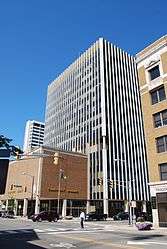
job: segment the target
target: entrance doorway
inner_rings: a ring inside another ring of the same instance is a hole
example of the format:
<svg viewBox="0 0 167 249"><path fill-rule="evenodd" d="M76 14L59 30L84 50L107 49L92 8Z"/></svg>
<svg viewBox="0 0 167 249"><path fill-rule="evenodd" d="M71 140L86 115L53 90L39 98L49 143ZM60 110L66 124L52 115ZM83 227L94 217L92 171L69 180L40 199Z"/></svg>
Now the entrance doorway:
<svg viewBox="0 0 167 249"><path fill-rule="evenodd" d="M157 198L158 210L159 222L159 226L162 227L167 227L167 193L157 193Z"/></svg>

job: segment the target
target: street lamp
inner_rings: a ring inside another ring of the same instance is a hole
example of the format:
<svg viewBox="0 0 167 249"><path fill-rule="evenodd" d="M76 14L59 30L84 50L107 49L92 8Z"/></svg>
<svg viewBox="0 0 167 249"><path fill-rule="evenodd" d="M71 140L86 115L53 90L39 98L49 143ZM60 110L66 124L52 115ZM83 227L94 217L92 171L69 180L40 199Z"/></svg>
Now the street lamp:
<svg viewBox="0 0 167 249"><path fill-rule="evenodd" d="M60 168L59 169L59 173L58 180L59 178L58 185L58 201L57 208L57 212L59 215L60 203L60 197L61 185L61 181L62 179L66 179L67 178L64 174L64 170ZM54 154L54 164L57 165L58 165L59 159L59 158L63 158L60 156L59 155L57 152Z"/></svg>
<svg viewBox="0 0 167 249"><path fill-rule="evenodd" d="M135 180L129 180L127 181L128 185L128 206L129 220L129 225L131 225L132 217L131 203L132 201L132 195L131 182ZM114 159L114 161L121 161L126 163L126 160L120 159Z"/></svg>
<svg viewBox="0 0 167 249"><path fill-rule="evenodd" d="M24 172L21 174L29 177L32 179L31 188L31 213L33 210L33 194L34 180L34 176L25 172Z"/></svg>
<svg viewBox="0 0 167 249"><path fill-rule="evenodd" d="M58 201L57 212L59 215L60 203L60 198L61 184L61 180L64 179L65 180L67 178L64 174L64 170L60 169L59 170L59 179L58 194Z"/></svg>

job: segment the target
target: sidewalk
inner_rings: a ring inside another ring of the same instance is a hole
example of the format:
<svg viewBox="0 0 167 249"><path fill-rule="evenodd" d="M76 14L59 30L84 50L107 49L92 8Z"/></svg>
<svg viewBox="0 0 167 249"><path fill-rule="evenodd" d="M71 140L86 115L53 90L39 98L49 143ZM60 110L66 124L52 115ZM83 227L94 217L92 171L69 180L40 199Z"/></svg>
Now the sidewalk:
<svg viewBox="0 0 167 249"><path fill-rule="evenodd" d="M131 232L135 232L138 231L140 233L151 233L162 234L167 235L167 227L152 227L151 230L138 230L138 229L135 225L135 224L130 225L126 223L119 223L121 222L116 223L111 221L111 223L110 224L106 224L106 228L108 225L109 227L115 229L113 230L122 231L127 231L127 230Z"/></svg>

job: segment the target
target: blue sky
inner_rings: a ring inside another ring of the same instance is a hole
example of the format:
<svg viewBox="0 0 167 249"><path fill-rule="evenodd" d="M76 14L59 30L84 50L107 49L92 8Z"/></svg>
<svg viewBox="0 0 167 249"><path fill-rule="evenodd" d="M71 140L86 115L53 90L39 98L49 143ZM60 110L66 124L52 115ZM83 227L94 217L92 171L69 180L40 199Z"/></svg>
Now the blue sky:
<svg viewBox="0 0 167 249"><path fill-rule="evenodd" d="M23 146L25 124L28 119L35 120L44 121L46 96L48 84L68 66L81 53L91 45L98 37L103 37L132 54L136 53L149 44L167 33L167 21L166 17L167 1L165 0L154 1L150 0L142 0L138 1L130 0L0 0L0 108L0 133L14 140L13 144Z"/></svg>

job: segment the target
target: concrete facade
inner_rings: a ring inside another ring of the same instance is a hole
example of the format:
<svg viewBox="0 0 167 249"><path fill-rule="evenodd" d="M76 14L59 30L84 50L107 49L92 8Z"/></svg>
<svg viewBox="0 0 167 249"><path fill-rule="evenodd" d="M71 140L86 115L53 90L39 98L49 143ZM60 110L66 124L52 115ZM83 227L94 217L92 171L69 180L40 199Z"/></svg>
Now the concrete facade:
<svg viewBox="0 0 167 249"><path fill-rule="evenodd" d="M44 130L45 124L41 122L32 120L28 120L26 123L24 139L23 151L26 153L31 151L32 149L37 148L43 145L44 134Z"/></svg>
<svg viewBox="0 0 167 249"><path fill-rule="evenodd" d="M70 151L81 151L88 155L88 197L91 203L98 205L99 211L111 216L116 212L123 210L127 202L136 201L141 204L149 200L147 165L146 157L141 108L136 65L134 57L130 55L118 47L102 38L100 38L89 48L82 54L63 72L48 86L48 91L46 107L45 130L44 144L51 147L64 149ZM113 183L113 188L110 187L110 183Z"/></svg>

